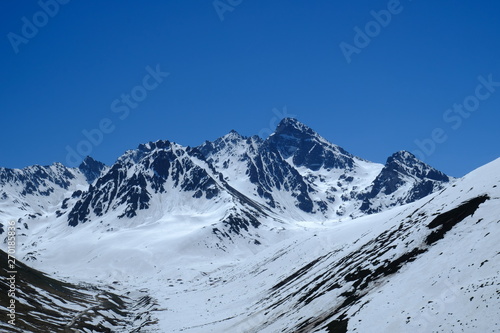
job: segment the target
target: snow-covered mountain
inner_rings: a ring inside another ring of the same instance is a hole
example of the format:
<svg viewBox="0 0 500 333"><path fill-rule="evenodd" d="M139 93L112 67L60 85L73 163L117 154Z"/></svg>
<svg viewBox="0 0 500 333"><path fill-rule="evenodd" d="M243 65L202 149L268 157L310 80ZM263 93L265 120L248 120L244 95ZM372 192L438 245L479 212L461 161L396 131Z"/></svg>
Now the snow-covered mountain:
<svg viewBox="0 0 500 333"><path fill-rule="evenodd" d="M234 131L212 142L193 148L162 140L139 145L137 149L128 151L109 167L88 157L76 168L68 168L58 163L48 167L34 166L22 170L0 169L0 176L2 195L1 207L4 220L17 219L24 227L22 235L28 244L32 237L30 229L47 224L44 228L72 232L63 225L74 227L90 222L93 229L102 231L136 227L153 223L175 223L166 221L186 221L173 229L190 230L194 227L218 237L202 237L204 246L225 249L234 244L233 237L244 237L248 244L259 245L265 241L258 227L272 229L297 222L323 222L335 219L349 219L414 201L442 188L450 178L420 161L407 152L399 152L390 157L385 166L364 160L329 142L310 128L294 119L285 117L278 125L275 132L264 140L256 136L246 138ZM35 250L30 252L30 259L35 257ZM17 212L7 208L16 205ZM210 219L198 218L210 215Z"/></svg>
<svg viewBox="0 0 500 333"><path fill-rule="evenodd" d="M43 297L38 307L47 307L20 331L5 324L1 329L14 332L36 332L43 319L52 322L51 331L58 325L86 332L328 332L365 331L374 321L386 331L421 332L430 315L419 307L429 299L435 301L438 286L448 280L436 276L453 276L451 284L474 290L470 306L452 313L472 320L467 327L492 327L492 319L483 324L473 322L477 317L472 308L482 300L491 307L498 305L498 297L491 293L495 287L475 288L473 269L481 265L477 275L486 279L489 287L499 284L492 276L498 269L493 233L496 223L500 159L460 179L452 179L404 151L393 154L384 165L364 160L329 142L310 128L294 119L285 118L268 138L244 137L234 131L218 139L193 148L162 140L143 144L119 157L113 165L107 166L88 157L78 168L67 168L60 164L45 167L35 166L20 170L0 169L0 216L3 221L17 221L17 258L30 266L20 266L20 270L41 278L22 282L22 309L30 309L30 297ZM411 309L405 311L403 301L396 296L405 285L404 278L423 286L413 290ZM455 317L440 310L436 318L446 332L455 330ZM391 311L392 319L382 323L372 303ZM5 228L0 227L1 249L6 247ZM487 317L496 314L491 308L484 311ZM47 277L34 268L51 274L49 286ZM62 313L59 321L54 318L54 311ZM429 273L418 272L424 267L431 267ZM0 287L8 285L3 274ZM53 284L64 286L55 290L49 288ZM480 221L471 225L479 213ZM429 287L426 278L435 281Z"/></svg>
<svg viewBox="0 0 500 333"><path fill-rule="evenodd" d="M83 190L88 188L89 184L103 172L107 167L103 164L94 160L90 157L86 157L78 168L69 168L59 163L55 163L49 166L34 165L23 169L16 169L0 168L0 218L4 221L21 218L32 218L49 214L53 214L55 210L62 206L66 206L65 202L68 198L68 194L76 190Z"/></svg>
<svg viewBox="0 0 500 333"><path fill-rule="evenodd" d="M268 207L281 216L289 220L304 221L323 221L345 217L352 217L379 211L385 208L412 202L442 188L444 184L450 181L449 177L420 161L408 152L399 152L390 157L385 166L367 161L349 153L342 148L329 142L310 128L294 119L285 117L278 125L276 131L265 140L255 136L248 138L240 135L234 131L212 142L206 142L198 148L213 166L223 174L228 183L236 189Z"/></svg>
<svg viewBox="0 0 500 333"><path fill-rule="evenodd" d="M217 235L217 239L224 236L230 239L229 233L240 236L250 228L257 228L268 216L266 208L249 199L229 186L223 178L197 149L186 147L167 141L158 141L141 145L135 150L128 151L85 191L72 193L74 203L65 211L61 211L61 216L67 216L69 226L75 227L80 224L107 221L115 221L106 224L106 228L129 228L151 224L164 223L180 223L174 220L186 220L185 226L175 226L180 232L193 229L193 225L204 228L209 232ZM251 243L259 243L258 238L246 232L246 240ZM208 224L200 224L201 216L210 216ZM226 244L216 243L219 247L224 248Z"/></svg>
<svg viewBox="0 0 500 333"><path fill-rule="evenodd" d="M409 203L422 198L442 188L443 184L451 181L450 177L422 162L409 152L403 151L394 154L388 158L386 164L366 191L358 196L358 199L363 200L360 210L366 213L370 213L377 212L389 207Z"/></svg>

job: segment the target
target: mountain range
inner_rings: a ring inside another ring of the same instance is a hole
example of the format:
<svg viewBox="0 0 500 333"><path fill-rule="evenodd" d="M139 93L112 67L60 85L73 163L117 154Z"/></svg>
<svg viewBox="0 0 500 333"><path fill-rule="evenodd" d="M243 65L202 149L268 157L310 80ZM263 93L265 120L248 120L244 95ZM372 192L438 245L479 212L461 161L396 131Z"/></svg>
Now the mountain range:
<svg viewBox="0 0 500 333"><path fill-rule="evenodd" d="M498 247L493 240L498 221L498 160L457 180L422 162L406 150L393 153L384 164L367 161L330 142L310 128L293 118L284 118L268 138L245 137L232 130L227 135L191 148L166 140L146 143L124 153L110 167L87 156L77 169L58 164L17 169L0 168L0 235L5 253L7 221L15 221L17 230L16 258L20 277L18 327L4 323L0 328L8 332L69 331L102 332L366 332L375 324L384 331L420 332L437 323L443 333L460 329L498 329L493 318L498 318ZM454 293L439 300L440 309L427 310L439 295L437 284ZM450 298L465 300L463 287L471 298L464 308L451 304ZM2 266L1 292L8 290L7 268ZM376 316L382 307L388 318ZM7 308L7 299L1 298L0 307ZM411 301L404 301L405 290L411 295Z"/></svg>

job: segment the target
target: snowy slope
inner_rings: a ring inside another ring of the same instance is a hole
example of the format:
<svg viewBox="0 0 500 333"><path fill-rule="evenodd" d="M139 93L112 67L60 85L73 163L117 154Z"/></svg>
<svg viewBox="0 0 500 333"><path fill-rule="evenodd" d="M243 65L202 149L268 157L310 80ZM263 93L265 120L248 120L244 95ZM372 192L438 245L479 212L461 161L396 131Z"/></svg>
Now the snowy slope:
<svg viewBox="0 0 500 333"><path fill-rule="evenodd" d="M378 214L363 217L347 223L337 223L322 226L312 225L277 245L239 263L200 273L183 285L173 284L171 291L165 289L156 294L160 303L170 309L156 314L162 324L160 331L181 332L371 332L375 326L380 332L499 332L498 319L500 312L498 227L500 212L500 159L473 172L441 192L408 205Z"/></svg>
<svg viewBox="0 0 500 333"><path fill-rule="evenodd" d="M140 332L151 323L151 319L147 312L157 306L147 295L139 290L129 292L125 295L116 295L112 286L96 288L90 284L72 284L59 281L18 262L12 267L8 268L6 252L0 251L0 292L4 297L0 298L0 310L9 321L13 319L16 325L11 325L5 320L0 320L0 331L5 332L14 332L18 333L31 332L104 332ZM12 276L13 269L15 273L16 296L15 309L15 317L8 317L4 314L9 313L10 299L6 296L10 289L12 281L7 278Z"/></svg>

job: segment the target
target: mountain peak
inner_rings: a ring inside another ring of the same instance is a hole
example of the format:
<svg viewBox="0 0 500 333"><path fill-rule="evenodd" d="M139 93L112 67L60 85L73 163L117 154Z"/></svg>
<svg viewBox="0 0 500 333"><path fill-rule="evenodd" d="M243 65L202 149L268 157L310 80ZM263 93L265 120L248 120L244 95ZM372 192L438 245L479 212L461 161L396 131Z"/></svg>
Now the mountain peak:
<svg viewBox="0 0 500 333"><path fill-rule="evenodd" d="M450 180L448 176L425 163L417 158L416 156L409 152L402 150L404 151L399 151L390 156L387 160L386 165L388 168L398 172L403 175L412 176L419 178L428 178L433 180L447 182Z"/></svg>
<svg viewBox="0 0 500 333"><path fill-rule="evenodd" d="M415 201L443 188L445 184L451 180L447 175L423 162L416 157L412 153L403 150L393 154L388 158L384 167L374 181L370 192L358 197L365 200L360 209L365 212L370 213L377 212L384 208L380 200L372 200L378 197L391 195L399 197L400 203L407 203Z"/></svg>
<svg viewBox="0 0 500 333"><path fill-rule="evenodd" d="M101 173L105 168L106 167L104 163L97 161L91 157L90 156L86 156L84 160L82 162L78 167L78 168L84 175L89 183L91 183L97 178L101 175Z"/></svg>
<svg viewBox="0 0 500 333"><path fill-rule="evenodd" d="M302 124L296 118L290 117L286 117L282 119L281 119L278 125L278 126L282 125L295 124Z"/></svg>
<svg viewBox="0 0 500 333"><path fill-rule="evenodd" d="M309 127L294 118L283 118L278 124L274 134L277 135L288 135L296 137L311 136L316 135L316 132Z"/></svg>
<svg viewBox="0 0 500 333"><path fill-rule="evenodd" d="M145 144L140 144L137 149L143 152L147 152L156 149L166 149L170 147L172 143L168 140L158 140L156 141L152 141Z"/></svg>
<svg viewBox="0 0 500 333"><path fill-rule="evenodd" d="M83 160L80 165L80 166L85 165L89 165L97 163L101 163L102 165L102 163L96 160L90 156L87 155Z"/></svg>
<svg viewBox="0 0 500 333"><path fill-rule="evenodd" d="M403 151L399 151L393 154L388 158L388 163L390 160L409 161L417 161L421 162L416 156L409 152L405 150L401 150Z"/></svg>
<svg viewBox="0 0 500 333"><path fill-rule="evenodd" d="M245 137L238 133L236 130L232 129L229 133L222 137L221 139L231 140L236 140L245 139Z"/></svg>
<svg viewBox="0 0 500 333"><path fill-rule="evenodd" d="M293 164L296 166L304 166L314 171L319 170L322 166L326 169L336 168L338 169L342 168L351 169L354 165L353 156L340 147L329 142L312 129L306 125L293 118L285 118L280 121L275 131L266 141L267 145L279 152L283 158L293 157Z"/></svg>

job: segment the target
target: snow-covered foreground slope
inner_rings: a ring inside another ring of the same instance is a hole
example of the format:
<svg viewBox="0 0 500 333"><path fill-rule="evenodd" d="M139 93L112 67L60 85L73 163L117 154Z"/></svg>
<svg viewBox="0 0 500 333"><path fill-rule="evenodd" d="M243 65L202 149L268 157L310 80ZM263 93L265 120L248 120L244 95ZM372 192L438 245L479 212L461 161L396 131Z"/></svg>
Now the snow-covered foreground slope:
<svg viewBox="0 0 500 333"><path fill-rule="evenodd" d="M375 327L377 332L499 332L500 298L498 229L500 221L500 159L473 172L441 192L409 205L344 223L320 226L308 226L289 239L234 265L201 272L186 283L155 291L158 301L169 310L157 313L162 331L181 332L373 332ZM149 284L150 290L155 290L155 284Z"/></svg>
<svg viewBox="0 0 500 333"><path fill-rule="evenodd" d="M458 180L441 191L413 203L376 214L342 222L287 224L279 227L274 220L268 222L271 227L255 229L269 246L250 246L245 238L233 238L234 246L230 252L207 248L203 241L207 239L206 228L187 230L183 236L173 232L204 220L208 216L172 217L170 224L177 223L183 228L175 228L166 223L146 224L117 232L96 234L92 224L84 224L78 236L70 234L55 238L32 265L47 272L57 272L56 277L76 283L80 281L92 282L104 290L112 285L114 294L124 296L138 290L152 298L153 308L130 310L141 318L152 318L139 332L428 332L497 332L500 313L499 248L500 198L500 158ZM121 320L120 332L130 332L145 323L128 320Z"/></svg>
<svg viewBox="0 0 500 333"><path fill-rule="evenodd" d="M8 260L6 252L0 251L0 291L2 295L0 299L0 308L2 315L0 322L0 331L21 333L30 332L133 332L129 329L134 326L139 332L150 324L151 318L147 313L157 306L143 290L130 291L125 295L117 295L111 286L102 286L98 288L88 283L77 285L59 281L18 262L12 268L7 265ZM16 294L14 308L12 308L11 298L6 296L13 290Z"/></svg>

